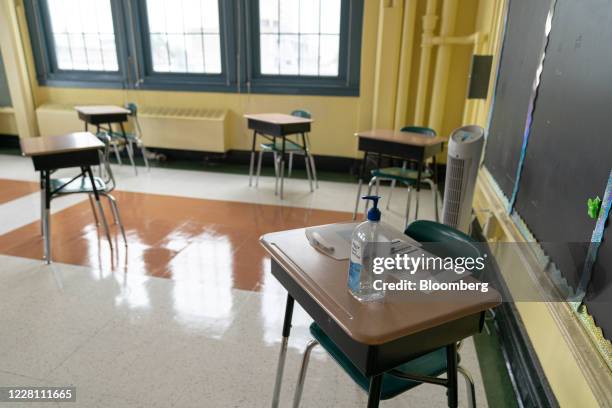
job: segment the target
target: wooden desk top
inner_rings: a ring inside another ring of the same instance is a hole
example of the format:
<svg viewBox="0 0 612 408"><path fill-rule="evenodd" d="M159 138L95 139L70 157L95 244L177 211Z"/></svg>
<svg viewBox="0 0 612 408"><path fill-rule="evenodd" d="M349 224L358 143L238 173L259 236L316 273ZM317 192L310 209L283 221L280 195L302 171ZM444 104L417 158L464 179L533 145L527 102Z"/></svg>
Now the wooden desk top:
<svg viewBox="0 0 612 408"><path fill-rule="evenodd" d="M130 110L126 109L122 107L110 105L88 105L86 106L75 106L74 109L79 112L85 115L93 116L98 115L121 114L131 114Z"/></svg>
<svg viewBox="0 0 612 408"><path fill-rule="evenodd" d="M430 146L446 142L446 139L440 136L433 137L413 132L405 132L388 129L373 129L375 130L362 131L355 133L355 136L365 138L391 142L416 146Z"/></svg>
<svg viewBox="0 0 612 408"><path fill-rule="evenodd" d="M289 276L301 286L335 321L351 338L361 343L373 345L381 344L462 318L494 307L502 301L499 293L490 287L488 292L466 292L434 293L428 294L421 292L388 292L384 302L363 303L356 300L349 292L347 286L348 260L339 261L323 254L311 246L306 238L304 228L266 234L260 238L260 242L275 261L279 263ZM478 282L467 276L464 281Z"/></svg>
<svg viewBox="0 0 612 408"><path fill-rule="evenodd" d="M248 119L251 119L259 121L266 122L278 125L282 125L304 123L311 123L314 121L312 119L304 118L286 114L278 113L264 113L260 114L245 114L244 117Z"/></svg>
<svg viewBox="0 0 612 408"><path fill-rule="evenodd" d="M25 156L37 156L64 153L83 150L101 149L105 146L99 139L89 132L77 132L63 135L28 138L20 138L21 153Z"/></svg>

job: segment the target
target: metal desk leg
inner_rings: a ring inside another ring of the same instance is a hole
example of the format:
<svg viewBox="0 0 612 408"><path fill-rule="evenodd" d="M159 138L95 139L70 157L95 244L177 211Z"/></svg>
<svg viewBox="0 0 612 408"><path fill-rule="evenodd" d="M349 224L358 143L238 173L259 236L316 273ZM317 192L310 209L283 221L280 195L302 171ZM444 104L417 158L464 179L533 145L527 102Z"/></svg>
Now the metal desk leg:
<svg viewBox="0 0 612 408"><path fill-rule="evenodd" d="M415 216L415 220L418 220L419 203L420 195L420 188L422 176L423 165L423 161L421 160L418 165L418 169L416 185L416 199Z"/></svg>
<svg viewBox="0 0 612 408"><path fill-rule="evenodd" d="M313 186L312 177L311 179L311 174L314 170L310 167L309 153L305 135L304 133L301 133L304 152L305 160L305 165L307 176L309 183L310 187L310 191L313 192L314 191Z"/></svg>
<svg viewBox="0 0 612 408"><path fill-rule="evenodd" d="M97 206L104 229L106 235L111 249L113 248L112 241L110 235L110 231L103 209L100 199L100 195L97 189L95 184L95 180L90 166L86 166L88 167L83 167L83 172L87 174L90 180L95 198Z"/></svg>
<svg viewBox="0 0 612 408"><path fill-rule="evenodd" d="M383 374L377 375L371 378L370 382L367 408L378 408L379 406L381 389L382 387L382 382Z"/></svg>
<svg viewBox="0 0 612 408"><path fill-rule="evenodd" d="M119 122L120 127L122 134L123 137L126 144L126 147L131 164L135 172L135 175L138 175L138 171L134 160L134 153L131 142L128 138L124 128L123 122ZM110 122L109 124L109 128L112 130Z"/></svg>
<svg viewBox="0 0 612 408"><path fill-rule="evenodd" d="M282 138L282 145L280 159L280 197L282 201L284 197L284 180L285 158L285 148L286 138L284 135Z"/></svg>
<svg viewBox="0 0 612 408"><path fill-rule="evenodd" d="M249 187L251 187L252 183L252 179L254 167L255 153L255 147L256 143L257 131L254 130L253 132L251 153L249 171Z"/></svg>
<svg viewBox="0 0 612 408"><path fill-rule="evenodd" d="M448 408L456 408L458 405L458 388L457 379L458 375L457 352L457 347L456 342L446 346L447 360L447 386Z"/></svg>
<svg viewBox="0 0 612 408"><path fill-rule="evenodd" d="M289 294L287 294L286 306L283 326L281 348L278 361L275 383L271 408L278 408L282 383L282 379L287 351L288 340L290 333L294 302L293 297Z"/></svg>
<svg viewBox="0 0 612 408"><path fill-rule="evenodd" d="M436 157L435 154L432 158L433 173L434 189L433 194L434 192L434 198L435 212L436 222L440 222L439 218L438 199L438 173L436 161Z"/></svg>
<svg viewBox="0 0 612 408"><path fill-rule="evenodd" d="M358 187L356 201L352 219L355 220L357 215L360 199L361 191L366 167L367 165L368 153L367 150L364 154L359 176Z"/></svg>
<svg viewBox="0 0 612 408"><path fill-rule="evenodd" d="M44 195L44 209L42 212L43 237L44 241L44 258L47 264L52 263L51 248L50 216L51 187L50 189L50 170L45 171L41 171L41 176L44 187L43 193Z"/></svg>

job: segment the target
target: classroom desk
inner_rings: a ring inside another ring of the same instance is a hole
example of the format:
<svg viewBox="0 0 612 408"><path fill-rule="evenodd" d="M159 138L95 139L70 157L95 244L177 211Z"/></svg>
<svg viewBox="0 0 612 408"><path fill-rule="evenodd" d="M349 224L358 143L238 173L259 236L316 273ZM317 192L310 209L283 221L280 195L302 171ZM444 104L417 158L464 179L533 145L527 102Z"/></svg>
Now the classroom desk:
<svg viewBox="0 0 612 408"><path fill-rule="evenodd" d="M91 167L100 164L99 150L104 148L104 144L95 136L87 131L55 136L28 138L21 138L20 143L22 154L27 157L31 157L35 170L40 172L41 200L41 218L44 241L44 257L47 263L51 263L50 226L50 203L53 195L63 188L65 184L52 191L50 175L53 171L63 168L79 167L82 172L71 180L76 180L82 176L88 176L92 185L98 208L102 212L99 197ZM108 227L105 223L107 237L110 241Z"/></svg>
<svg viewBox="0 0 612 408"><path fill-rule="evenodd" d="M387 129L375 129L354 133L358 140L358 149L364 152L364 156L360 172L359 181L359 188L361 188L366 171L368 155L372 153L378 154L378 167L380 167L381 158L384 155L417 162L417 178L416 189L418 194L420 190L421 177L425 162L432 157L434 183L438 185L438 176L435 155L442 152L444 143L447 140L439 135L434 137L412 132L405 132ZM358 200L356 209L360 202Z"/></svg>
<svg viewBox="0 0 612 408"><path fill-rule="evenodd" d="M457 342L481 331L483 325L485 311L500 304L500 295L491 287L487 293L454 292L450 294L426 294L421 292L399 293L388 293L384 302L362 303L353 298L347 288L348 260L338 261L314 249L307 240L304 228L267 234L261 237L260 242L272 258L271 273L287 290L282 339L272 406L278 406L288 339L290 332L294 301L297 301L352 362L367 376L371 378L368 407L378 407L382 374L416 357L446 346L448 367L447 381L441 384L448 388L448 406L457 407ZM475 279L466 276L466 281Z"/></svg>
<svg viewBox="0 0 612 408"><path fill-rule="evenodd" d="M124 127L124 123L127 122L131 111L125 108L111 105L89 105L85 106L75 106L78 116L84 123L84 131L88 132L88 125L90 124L96 127L96 134L102 129L109 132L109 135L112 134L112 124L118 124L120 128L121 134L124 140L130 162L136 174L138 174L134 161L134 155L131 143L128 139L127 134Z"/></svg>
<svg viewBox="0 0 612 408"><path fill-rule="evenodd" d="M283 199L285 149L286 137L295 134L301 134L302 146L306 152L307 147L305 137L305 133L309 132L311 127L312 119L305 118L279 113L265 113L261 114L247 114L243 116L247 119L248 129L253 130L252 144L249 173L249 186L251 186L254 166L256 147L256 140L258 134L267 139L276 145L276 137L282 138L280 160L280 198Z"/></svg>

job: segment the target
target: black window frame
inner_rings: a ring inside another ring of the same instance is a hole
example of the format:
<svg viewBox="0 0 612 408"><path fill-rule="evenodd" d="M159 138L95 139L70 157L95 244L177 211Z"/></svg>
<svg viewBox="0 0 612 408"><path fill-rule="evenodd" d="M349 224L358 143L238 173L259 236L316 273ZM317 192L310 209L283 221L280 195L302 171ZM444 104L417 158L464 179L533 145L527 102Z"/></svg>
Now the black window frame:
<svg viewBox="0 0 612 408"><path fill-rule="evenodd" d="M121 8L121 0L110 0L114 30L118 67L118 71L63 70L58 67L47 0L25 0L24 3L29 32L39 85L65 87L126 88L126 80L128 53L125 38L125 28L123 19L120 13Z"/></svg>
<svg viewBox="0 0 612 408"><path fill-rule="evenodd" d="M219 0L219 8L222 72L218 74L196 73L160 73L153 70L146 5L146 0L110 0L115 31L118 67L119 72L60 70L57 66L49 13L46 0L24 0L25 7L38 81L42 86L101 88L220 92L227 93L289 94L348 96L359 96L361 45L364 0L341 0L341 13L339 73L336 77L325 76L261 75L259 65L259 0Z"/></svg>
<svg viewBox="0 0 612 408"><path fill-rule="evenodd" d="M359 96L360 59L363 12L363 0L341 0L341 21L340 28L338 76L310 76L261 74L260 59L261 54L259 28L259 0L247 1L245 3L245 12L247 31L246 45L248 66L246 71L248 85L251 92L258 93L302 94L328 95Z"/></svg>

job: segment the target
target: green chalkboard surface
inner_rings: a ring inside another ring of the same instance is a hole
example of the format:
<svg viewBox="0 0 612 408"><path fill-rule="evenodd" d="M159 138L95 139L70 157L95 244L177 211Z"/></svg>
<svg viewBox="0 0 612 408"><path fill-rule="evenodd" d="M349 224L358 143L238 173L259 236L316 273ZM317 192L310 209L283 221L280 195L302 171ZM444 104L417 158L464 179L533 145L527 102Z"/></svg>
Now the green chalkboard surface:
<svg viewBox="0 0 612 408"><path fill-rule="evenodd" d="M587 215L587 199L604 193L612 164L612 72L612 0L557 0L533 116L531 131L519 184L515 208L530 230L570 284L575 287L582 273L585 258L595 224ZM515 181L530 91L539 57L549 0L521 1L512 0L510 7L493 113L485 160L485 164L506 195L510 197ZM605 232L586 300L587 306L608 339L612 338L612 260L612 233L609 226Z"/></svg>

